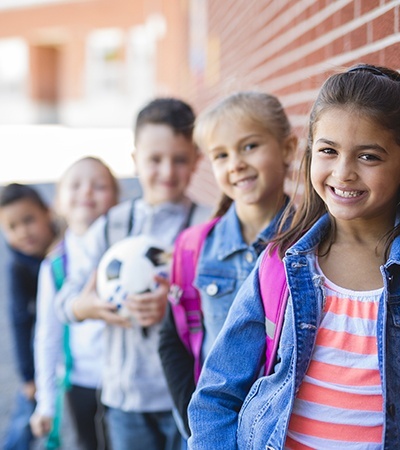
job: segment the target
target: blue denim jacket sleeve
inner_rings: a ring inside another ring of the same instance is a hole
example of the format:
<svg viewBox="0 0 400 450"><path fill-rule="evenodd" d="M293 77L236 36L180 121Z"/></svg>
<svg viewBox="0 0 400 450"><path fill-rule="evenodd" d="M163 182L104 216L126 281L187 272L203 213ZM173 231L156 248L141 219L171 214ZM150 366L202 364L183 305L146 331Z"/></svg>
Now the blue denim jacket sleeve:
<svg viewBox="0 0 400 450"><path fill-rule="evenodd" d="M265 360L265 315L259 291L258 272L260 257L255 267L238 292L222 329L205 361L197 388L189 405L189 423L192 434L189 440L189 449L194 450L204 449L223 450L237 449L236 436L239 411L253 383L258 377Z"/></svg>

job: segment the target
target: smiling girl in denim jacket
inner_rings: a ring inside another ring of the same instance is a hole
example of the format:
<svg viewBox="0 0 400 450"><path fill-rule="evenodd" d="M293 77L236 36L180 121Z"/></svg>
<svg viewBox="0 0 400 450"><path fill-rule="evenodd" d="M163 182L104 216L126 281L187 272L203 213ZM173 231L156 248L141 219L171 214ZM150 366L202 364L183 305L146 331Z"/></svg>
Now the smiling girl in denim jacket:
<svg viewBox="0 0 400 450"><path fill-rule="evenodd" d="M280 217L289 199L284 192L284 182L287 170L297 143L284 109L277 98L269 94L251 91L232 94L201 114L195 124L194 137L198 146L209 158L214 175L223 196L216 216L222 217L206 237L197 265L194 285L200 293L203 322L204 338L202 344L202 360L207 355L224 322L232 302L239 288L254 267L257 257L265 247L265 242L275 235ZM194 361L178 337L175 321L170 310L161 332L160 353L164 370L174 402L184 422L188 435L187 418L187 406L195 388Z"/></svg>
<svg viewBox="0 0 400 450"><path fill-rule="evenodd" d="M189 422L192 433L189 449L255 449L400 449L400 215L399 202L400 180L400 76L395 70L362 64L342 73L332 75L323 85L311 112L308 144L303 161L305 172L305 194L289 228L274 240L284 261L290 293L275 368L270 376L261 376L266 343L265 316L260 296L259 263L242 287L230 311L222 331L204 365L197 389L189 406Z"/></svg>

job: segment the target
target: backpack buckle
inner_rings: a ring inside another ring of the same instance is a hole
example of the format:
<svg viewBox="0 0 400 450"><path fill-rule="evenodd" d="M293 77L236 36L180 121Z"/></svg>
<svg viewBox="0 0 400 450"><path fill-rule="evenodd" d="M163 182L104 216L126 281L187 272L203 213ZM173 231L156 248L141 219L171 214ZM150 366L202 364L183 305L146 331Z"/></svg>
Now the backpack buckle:
<svg viewBox="0 0 400 450"><path fill-rule="evenodd" d="M202 315L201 311L198 311L194 310L192 311L187 311L187 318L189 330L191 334L194 334L199 332L202 331L203 327L202 322Z"/></svg>
<svg viewBox="0 0 400 450"><path fill-rule="evenodd" d="M168 294L168 301L173 305L178 305L180 302L181 298L183 294L183 290L179 285L173 284L170 287Z"/></svg>

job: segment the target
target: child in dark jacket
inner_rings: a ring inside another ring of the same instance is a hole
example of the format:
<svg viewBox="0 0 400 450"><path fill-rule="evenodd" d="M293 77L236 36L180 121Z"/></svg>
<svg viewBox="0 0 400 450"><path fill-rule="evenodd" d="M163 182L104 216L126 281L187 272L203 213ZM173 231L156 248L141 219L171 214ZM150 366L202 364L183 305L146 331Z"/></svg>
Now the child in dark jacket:
<svg viewBox="0 0 400 450"><path fill-rule="evenodd" d="M12 415L10 425L3 444L3 450L29 450L33 438L30 430L29 419L35 407L34 396L35 392L33 352L33 339L35 320L37 278L40 264L48 248L52 242L56 234L51 212L49 208L36 190L26 185L12 183L1 189L0 196L0 228L4 235L9 250L6 270L7 290L7 300L9 307L11 328L13 336L18 373L22 380L22 385L18 392L15 408Z"/></svg>

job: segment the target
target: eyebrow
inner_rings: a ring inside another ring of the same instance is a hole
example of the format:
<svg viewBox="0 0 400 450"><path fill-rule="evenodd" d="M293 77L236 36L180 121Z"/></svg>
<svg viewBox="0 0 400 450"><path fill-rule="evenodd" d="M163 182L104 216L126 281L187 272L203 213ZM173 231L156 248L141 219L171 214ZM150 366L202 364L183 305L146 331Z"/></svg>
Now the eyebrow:
<svg viewBox="0 0 400 450"><path fill-rule="evenodd" d="M255 133L247 135L246 135L238 140L237 143L237 144L242 145L244 144L242 143L252 139L258 139L262 137L262 133ZM222 148L226 148L226 147L223 143L222 145L214 147L209 149L209 152L211 152L215 150L219 150Z"/></svg>
<svg viewBox="0 0 400 450"><path fill-rule="evenodd" d="M214 153L220 151L225 148L223 145L219 145L221 146L218 146L210 148L207 149L207 153Z"/></svg>
<svg viewBox="0 0 400 450"><path fill-rule="evenodd" d="M382 153L387 153L385 149L381 146L375 143L373 145L372 143L370 144L359 145L354 148L357 150L370 150L372 149ZM337 143L328 139L322 138L320 138L315 142L316 144L321 143L335 147L339 147L341 146Z"/></svg>

